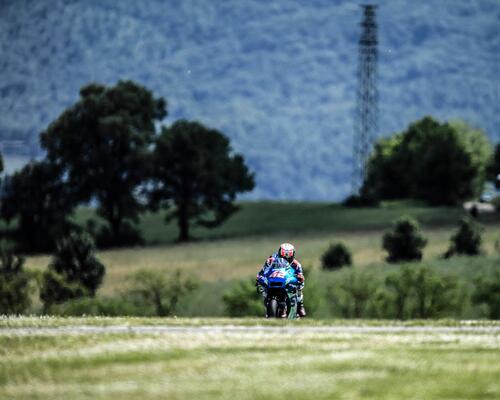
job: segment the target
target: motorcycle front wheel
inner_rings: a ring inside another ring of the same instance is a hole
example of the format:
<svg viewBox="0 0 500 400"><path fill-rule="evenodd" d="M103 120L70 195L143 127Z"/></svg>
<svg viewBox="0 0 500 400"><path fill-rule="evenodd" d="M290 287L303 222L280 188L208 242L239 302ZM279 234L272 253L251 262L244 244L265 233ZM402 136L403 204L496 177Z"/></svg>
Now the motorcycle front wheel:
<svg viewBox="0 0 500 400"><path fill-rule="evenodd" d="M274 298L273 298L268 302L266 311L268 319L269 318L278 318L278 312L279 306L278 301Z"/></svg>

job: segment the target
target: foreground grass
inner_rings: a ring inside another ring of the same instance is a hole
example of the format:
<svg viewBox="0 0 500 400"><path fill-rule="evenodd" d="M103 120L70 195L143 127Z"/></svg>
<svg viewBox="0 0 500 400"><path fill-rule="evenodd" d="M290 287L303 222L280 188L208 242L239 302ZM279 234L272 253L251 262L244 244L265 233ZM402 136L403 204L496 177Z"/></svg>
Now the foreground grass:
<svg viewBox="0 0 500 400"><path fill-rule="evenodd" d="M402 399L431 399L435 398L476 399L499 398L500 344L498 333L435 333L431 332L373 333L321 333L265 332L251 331L245 332L133 334L31 334L3 333L0 327L0 398L17 399L107 399L111 398L128 399L239 399L311 399ZM230 322L234 325L249 322L236 320L197 320L205 324ZM63 319L49 319L48 324L65 324ZM72 319L71 323L82 324L90 321ZM47 320L42 320L38 325L47 326ZM298 324L316 324L301 320ZM168 324L177 322L167 319Z"/></svg>

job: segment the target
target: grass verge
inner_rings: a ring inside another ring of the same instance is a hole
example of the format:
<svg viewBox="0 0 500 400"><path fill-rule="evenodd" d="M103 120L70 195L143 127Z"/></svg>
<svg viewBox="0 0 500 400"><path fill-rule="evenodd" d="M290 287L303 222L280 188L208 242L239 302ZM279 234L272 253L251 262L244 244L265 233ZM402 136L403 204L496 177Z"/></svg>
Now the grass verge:
<svg viewBox="0 0 500 400"><path fill-rule="evenodd" d="M500 398L500 386L497 379L500 373L500 341L497 333L487 332L470 333L452 332L430 332L369 333L331 333L311 332L300 334L288 331L257 331L237 332L136 334L126 333L72 335L68 334L42 335L37 334L19 335L14 333L0 334L0 398L17 399L108 399L113 397L123 399L234 399L311 399L429 399L442 398L465 399ZM194 323L247 324L248 320L199 320ZM43 320L42 325L68 322L60 319ZM72 319L71 323L88 324L96 321ZM315 321L299 321L299 324L315 324ZM180 321L160 320L169 323L176 323ZM356 321L361 324L372 322Z"/></svg>

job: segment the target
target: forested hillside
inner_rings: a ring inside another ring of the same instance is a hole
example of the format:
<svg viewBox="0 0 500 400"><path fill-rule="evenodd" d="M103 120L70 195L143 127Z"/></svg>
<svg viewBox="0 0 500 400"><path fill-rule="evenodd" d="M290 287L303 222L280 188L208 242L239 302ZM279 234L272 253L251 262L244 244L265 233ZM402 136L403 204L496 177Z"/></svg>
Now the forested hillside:
<svg viewBox="0 0 500 400"><path fill-rule="evenodd" d="M90 81L113 84L120 79L133 79L169 101L167 125L179 118L195 119L220 130L230 137L236 151L244 153L249 165L256 173L257 187L250 196L256 198L321 199L340 199L348 193L351 173L352 117L355 101L357 49L361 8L351 1L215 1L195 0L169 1L151 0L146 2L101 0L73 1L0 1L0 138L34 137L77 99L79 88ZM500 81L498 71L500 63L500 3L495 0L470 1L435 0L423 2L399 1L381 2L378 9L380 56L380 135L404 129L410 122L429 114L442 119L460 118L487 131L492 140L500 140Z"/></svg>

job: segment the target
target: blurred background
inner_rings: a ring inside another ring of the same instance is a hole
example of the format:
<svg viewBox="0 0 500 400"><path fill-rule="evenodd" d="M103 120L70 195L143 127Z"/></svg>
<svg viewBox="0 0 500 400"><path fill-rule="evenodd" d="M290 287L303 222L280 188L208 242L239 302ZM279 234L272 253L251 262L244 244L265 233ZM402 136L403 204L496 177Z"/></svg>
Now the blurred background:
<svg viewBox="0 0 500 400"><path fill-rule="evenodd" d="M168 100L168 116L162 123L169 124L180 118L201 121L230 137L233 148L244 155L250 169L256 173L256 188L242 197L248 199L341 200L350 193L357 80L358 43L361 32L362 10L358 1L206 1L202 0L166 1L41 1L1 0L0 7L0 139L6 172L10 173L31 158L41 156L38 135L68 107L77 101L79 89L91 81L113 86L118 80L130 79L150 89L154 94ZM398 0L379 3L377 11L379 120L376 136L383 137L401 131L410 123L427 115L443 120L459 119L485 131L493 143L499 140L500 110L500 3L496 0L439 0L420 2Z"/></svg>

